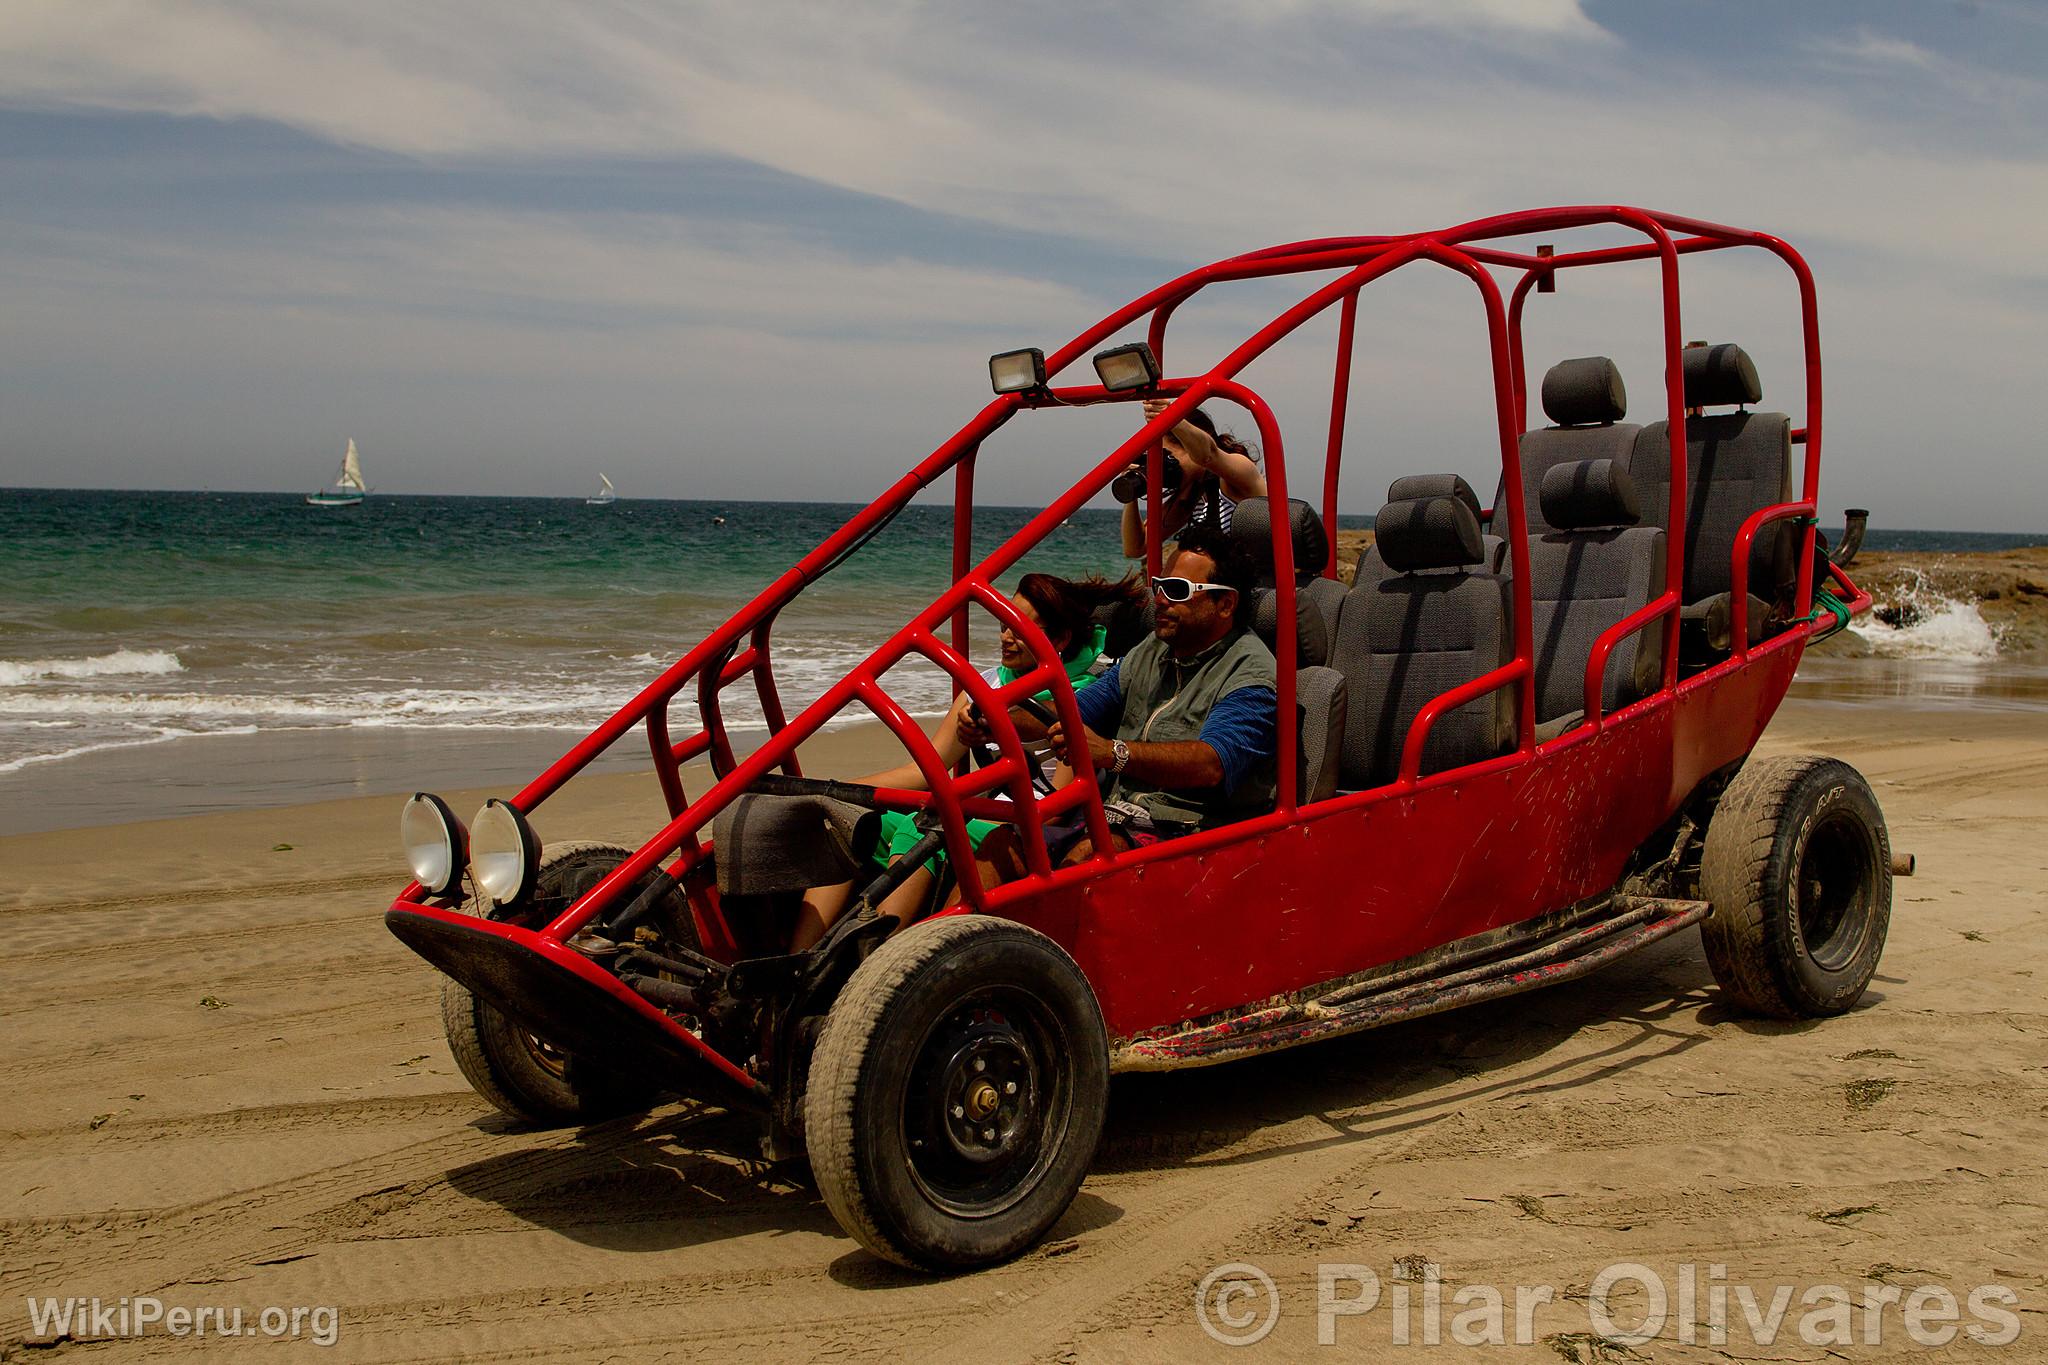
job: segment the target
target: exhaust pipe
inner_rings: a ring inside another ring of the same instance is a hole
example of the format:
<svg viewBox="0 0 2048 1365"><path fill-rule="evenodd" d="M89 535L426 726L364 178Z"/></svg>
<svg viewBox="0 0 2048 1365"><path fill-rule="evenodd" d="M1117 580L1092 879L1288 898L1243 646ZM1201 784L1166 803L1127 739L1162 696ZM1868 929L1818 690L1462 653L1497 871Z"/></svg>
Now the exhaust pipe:
<svg viewBox="0 0 2048 1365"><path fill-rule="evenodd" d="M1858 552L1865 533L1869 511L1861 508L1845 509L1845 530L1841 541L1829 554L1830 561L1838 567L1847 568L1852 564Z"/></svg>
<svg viewBox="0 0 2048 1365"><path fill-rule="evenodd" d="M1894 851L1891 862L1891 871L1894 876L1901 877L1911 877L1915 874L1916 860L1913 854Z"/></svg>

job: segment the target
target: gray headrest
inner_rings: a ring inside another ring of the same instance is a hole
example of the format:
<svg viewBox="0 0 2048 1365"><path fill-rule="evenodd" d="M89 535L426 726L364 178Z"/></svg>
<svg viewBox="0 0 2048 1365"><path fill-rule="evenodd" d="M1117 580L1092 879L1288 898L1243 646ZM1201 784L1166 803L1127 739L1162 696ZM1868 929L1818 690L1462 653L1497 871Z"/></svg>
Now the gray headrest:
<svg viewBox="0 0 2048 1365"><path fill-rule="evenodd" d="M1271 586L1273 581L1272 567L1270 504L1267 498L1253 498L1236 503L1232 513L1230 535L1259 567L1259 586ZM1329 561L1329 540L1319 516L1307 502L1299 499L1288 499L1295 572L1298 581L1319 574Z"/></svg>
<svg viewBox="0 0 2048 1365"><path fill-rule="evenodd" d="M1560 531L1635 525L1639 520L1639 506L1635 485L1626 470L1613 460L1601 459L1565 463L1554 466L1544 473L1539 490L1539 501L1546 523Z"/></svg>
<svg viewBox="0 0 2048 1365"><path fill-rule="evenodd" d="M1376 543L1385 565L1399 573L1480 564L1484 554L1478 521L1469 507L1453 496L1433 496L1391 502L1381 509L1375 520Z"/></svg>
<svg viewBox="0 0 2048 1365"><path fill-rule="evenodd" d="M1698 407L1757 403L1761 398L1760 379L1752 360L1740 346L1733 343L1723 343L1710 346L1686 348L1681 354L1685 406Z"/></svg>
<svg viewBox="0 0 2048 1365"><path fill-rule="evenodd" d="M1388 489L1387 501L1391 503L1416 498L1439 496L1452 496L1465 503L1477 518L1481 517L1482 510L1475 492L1465 480L1454 474L1421 474L1395 479Z"/></svg>
<svg viewBox="0 0 2048 1365"><path fill-rule="evenodd" d="M1545 374L1541 389L1542 407L1551 420L1561 426L1576 426L1619 422L1625 417L1627 409L1625 388L1618 370L1611 359L1595 356L1560 361Z"/></svg>

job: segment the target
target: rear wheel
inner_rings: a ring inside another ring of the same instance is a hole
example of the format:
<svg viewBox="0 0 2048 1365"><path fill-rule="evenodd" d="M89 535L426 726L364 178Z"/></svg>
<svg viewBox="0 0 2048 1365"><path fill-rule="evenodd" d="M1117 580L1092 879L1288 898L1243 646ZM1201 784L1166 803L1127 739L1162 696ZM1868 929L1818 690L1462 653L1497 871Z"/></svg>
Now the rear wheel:
<svg viewBox="0 0 2048 1365"><path fill-rule="evenodd" d="M444 982L441 1003L445 1032L459 1070L483 1098L511 1117L542 1127L582 1123L650 1107L659 1089L595 1060L557 1047L453 980ZM531 928L549 921L631 855L630 849L600 843L565 843L546 850L538 870L534 893L521 904L490 915ZM660 907L650 919L669 937L695 949L694 926L680 888L672 888L673 905Z"/></svg>
<svg viewBox="0 0 2048 1365"><path fill-rule="evenodd" d="M1845 1012L1864 993L1886 943L1891 901L1891 851L1883 815L1864 778L1846 763L1813 754L1777 758L1745 767L1726 790L1708 826L1701 864L1701 892L1714 909L1701 928L1709 965L1722 989L1746 1009L1781 1018L1821 1017Z"/></svg>
<svg viewBox="0 0 2048 1365"><path fill-rule="evenodd" d="M912 928L888 940L857 970L832 1006L811 1064L804 1102L806 1137L817 1186L842 1227L876 1255L903 1265L932 1270L964 1269L1008 1260L1036 1242L1062 1216L1077 1192L1099 1143L1108 1091L1107 1039L1095 997L1076 963L1050 939L1020 924L981 916L961 916Z"/></svg>

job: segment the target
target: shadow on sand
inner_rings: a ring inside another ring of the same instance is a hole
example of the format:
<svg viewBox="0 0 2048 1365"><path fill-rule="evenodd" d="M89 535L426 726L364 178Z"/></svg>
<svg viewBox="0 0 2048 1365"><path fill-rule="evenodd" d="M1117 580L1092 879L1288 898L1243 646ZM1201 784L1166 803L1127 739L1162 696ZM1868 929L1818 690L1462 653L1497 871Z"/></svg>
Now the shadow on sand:
<svg viewBox="0 0 2048 1365"><path fill-rule="evenodd" d="M1118 1076L1095 1174L1165 1169L1184 1164L1243 1165L1422 1129L1479 1102L1596 1088L1621 1073L1695 1048L1720 1024L1771 1032L1795 1031L1811 1025L1742 1019L1719 1004L1695 934L1664 941L1581 980L1281 1053L1200 1070ZM446 1177L453 1189L579 1242L612 1250L660 1252L767 1230L843 1236L801 1167L757 1159L758 1119L685 1104L582 1129L574 1144L507 1154L452 1170ZM834 1280L853 1287L888 1288L924 1278L852 1250L829 1268ZM1116 1222L1123 1210L1086 1189L1047 1238L1048 1246ZM1306 1118L1320 1120L1316 1136L1217 1156L1258 1133ZM1582 1030L1605 1025L1600 1044L1590 1050L1566 1047Z"/></svg>

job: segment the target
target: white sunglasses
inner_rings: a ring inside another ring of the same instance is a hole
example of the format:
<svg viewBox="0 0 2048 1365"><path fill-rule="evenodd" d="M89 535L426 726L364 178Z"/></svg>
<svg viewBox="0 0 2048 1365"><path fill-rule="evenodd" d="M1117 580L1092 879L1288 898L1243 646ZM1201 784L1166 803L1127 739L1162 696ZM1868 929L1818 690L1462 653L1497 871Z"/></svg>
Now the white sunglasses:
<svg viewBox="0 0 2048 1365"><path fill-rule="evenodd" d="M1231 592L1236 591L1228 585L1211 583L1198 583L1184 577L1151 577L1150 584L1153 592L1170 603L1180 603L1188 601L1194 594L1204 592Z"/></svg>

